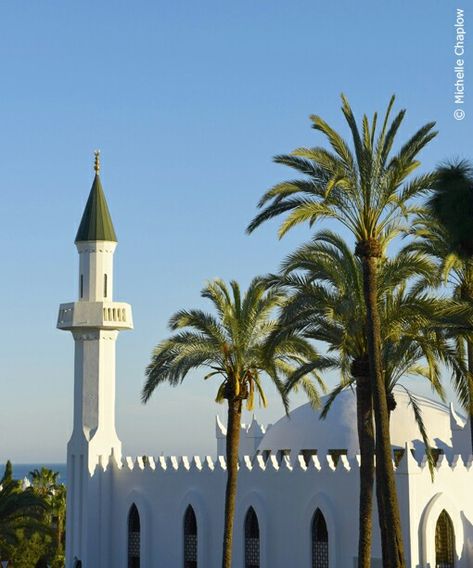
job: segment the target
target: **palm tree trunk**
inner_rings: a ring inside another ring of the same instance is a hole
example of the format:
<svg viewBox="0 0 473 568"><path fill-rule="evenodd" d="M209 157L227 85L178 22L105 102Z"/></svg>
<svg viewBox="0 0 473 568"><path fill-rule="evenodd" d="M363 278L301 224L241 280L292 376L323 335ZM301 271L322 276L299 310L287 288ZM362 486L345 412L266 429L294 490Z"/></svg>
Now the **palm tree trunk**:
<svg viewBox="0 0 473 568"><path fill-rule="evenodd" d="M358 561L358 568L370 568L371 564L372 520L373 489L374 483L374 454L375 444L370 380L369 376L356 376L357 410L357 421L361 463L360 468L359 522Z"/></svg>
<svg viewBox="0 0 473 568"><path fill-rule="evenodd" d="M377 300L377 264L380 253L377 243L367 242L360 254L363 264L364 292L367 314L367 335L376 435L376 491L378 506L378 514L383 550L383 568L404 568L405 564L399 508L398 504L392 460L386 390L382 369L381 356L381 334Z"/></svg>
<svg viewBox="0 0 473 568"><path fill-rule="evenodd" d="M468 377L469 403L469 415L470 429L471 447L471 451L473 455L473 345L471 341L467 340Z"/></svg>
<svg viewBox="0 0 473 568"><path fill-rule="evenodd" d="M56 554L58 554L62 553L62 519L61 515L58 515L57 519L56 536Z"/></svg>
<svg viewBox="0 0 473 568"><path fill-rule="evenodd" d="M237 489L238 465L238 453L239 447L242 404L241 400L233 398L228 400L228 415L226 445L227 481L226 485L225 502L224 530L222 568L232 568L232 554L233 532L234 518Z"/></svg>

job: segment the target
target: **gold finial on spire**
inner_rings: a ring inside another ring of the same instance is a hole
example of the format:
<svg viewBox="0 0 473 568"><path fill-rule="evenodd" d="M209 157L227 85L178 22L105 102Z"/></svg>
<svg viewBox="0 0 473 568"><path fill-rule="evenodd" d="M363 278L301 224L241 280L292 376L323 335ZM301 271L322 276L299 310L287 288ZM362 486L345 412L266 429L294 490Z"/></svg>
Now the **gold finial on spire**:
<svg viewBox="0 0 473 568"><path fill-rule="evenodd" d="M96 150L94 153L95 157L94 166L94 170L97 175L99 174L100 170L100 150Z"/></svg>

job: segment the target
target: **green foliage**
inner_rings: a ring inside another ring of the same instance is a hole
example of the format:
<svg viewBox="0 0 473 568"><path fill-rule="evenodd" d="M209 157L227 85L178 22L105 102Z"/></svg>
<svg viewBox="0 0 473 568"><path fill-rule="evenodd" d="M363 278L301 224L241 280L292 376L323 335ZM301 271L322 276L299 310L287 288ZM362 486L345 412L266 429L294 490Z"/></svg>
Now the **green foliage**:
<svg viewBox="0 0 473 568"><path fill-rule="evenodd" d="M1 484L2 486L6 483L12 482L13 480L13 471L12 464L10 460L8 460L5 466L4 473L0 482L0 486Z"/></svg>
<svg viewBox="0 0 473 568"><path fill-rule="evenodd" d="M392 150L395 138L404 118L405 110L401 110L390 123L391 112L394 104L394 96L390 101L380 130L376 113L370 123L366 115L363 117L361 133L346 97L342 95L342 111L352 135L353 150L348 143L320 117L316 115L311 116L312 127L324 135L332 150L319 147L299 148L288 155L279 155L274 158L275 162L288 166L306 177L277 184L264 194L258 205L262 210L247 227L250 233L263 222L284 213L288 213L279 230L280 237L297 224L307 222L311 225L327 218L337 220L353 234L357 242L377 241L383 251L387 245L402 229L407 218L417 210L414 199L424 194L433 184L436 178L434 174L421 175L408 181L409 177L418 166L417 155L436 135L433 129L435 123L429 123L422 127L393 155Z"/></svg>
<svg viewBox="0 0 473 568"><path fill-rule="evenodd" d="M51 538L38 532L34 532L31 534L25 533L25 531L18 531L18 542L8 557L11 564L16 568L30 568L38 566L42 559L47 557ZM45 563L39 565L45 566Z"/></svg>
<svg viewBox="0 0 473 568"><path fill-rule="evenodd" d="M328 231L317 233L310 242L302 246L283 261L281 275L268 278L272 286L285 289L290 296L281 313L281 325L276 334L301 334L308 339L323 342L334 357L342 377L341 383L333 392L324 410L324 415L340 391L354 383L353 365L368 358L365 302L363 295L363 273L362 262L338 235ZM378 284L378 305L381 326L383 370L387 393L391 393L394 387L403 377L418 376L427 379L438 394L443 398L443 390L440 379L440 363L446 364L458 371L461 367L442 329L448 317L462 310L457 303L447 299L430 296L408 284L418 278L426 278L436 267L425 255L415 251L401 251L395 258L382 258L379 263ZM430 447L419 407L412 396L411 404L428 453ZM293 377L286 386L290 390L295 383ZM272 339L280 341L276 335Z"/></svg>
<svg viewBox="0 0 473 568"><path fill-rule="evenodd" d="M317 361L319 366L315 365L302 376L301 385L309 394L314 405L319 401L318 387L325 388L318 371L323 365L323 360L308 342L299 337L285 337L272 346L272 357L268 357L266 341L278 326L277 319L273 317L274 312L286 303L286 295L277 290L268 290L265 282L259 278L255 278L243 296L236 281L231 282L229 287L220 279L210 282L203 290L201 295L212 302L216 315L197 310L181 310L172 316L169 324L172 331L180 331L159 344L154 350L151 362L146 369L146 381L142 394L143 402L147 401L160 383L167 382L174 386L180 384L191 369L208 368L204 378L220 377L221 381L216 394L216 402L235 399L244 400L249 411L253 408L256 394L264 407L267 403L261 380L261 374L266 373L276 385L286 405L287 401L282 382L303 365Z"/></svg>
<svg viewBox="0 0 473 568"><path fill-rule="evenodd" d="M462 308L455 314L450 314L444 319L442 327L445 337L451 340L452 350L457 358L457 365L453 370L452 378L454 387L461 403L469 413L472 409L471 402L473 398L470 374L472 370L465 364L467 360L467 351L466 346L473 343L472 323L473 315L473 259L459 252L446 229L431 212L425 210L418 214L409 233L414 236L415 240L405 247L405 251L414 251L429 257L434 264L434 268L418 282L417 289L441 289L451 295Z"/></svg>
<svg viewBox="0 0 473 568"><path fill-rule="evenodd" d="M448 242L452 252L464 259L471 259L473 255L473 234L472 230L473 218L473 168L467 161L457 161L440 166L436 173L436 180L434 186L434 191L427 204L429 211L448 235Z"/></svg>
<svg viewBox="0 0 473 568"><path fill-rule="evenodd" d="M7 462L0 490L0 555L2 559L8 559L13 566L28 568L50 565L54 568L64 567L64 529L66 498L66 491L64 486L57 483L58 474L45 468L31 472L33 486L23 489L20 481L13 480L11 464Z"/></svg>

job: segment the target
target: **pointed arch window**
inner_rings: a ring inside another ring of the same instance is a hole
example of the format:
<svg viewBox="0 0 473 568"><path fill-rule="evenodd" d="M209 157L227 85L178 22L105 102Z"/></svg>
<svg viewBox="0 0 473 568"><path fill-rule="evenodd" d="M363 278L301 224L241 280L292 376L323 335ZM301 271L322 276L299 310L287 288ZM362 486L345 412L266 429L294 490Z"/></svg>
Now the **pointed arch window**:
<svg viewBox="0 0 473 568"><path fill-rule="evenodd" d="M328 536L327 525L324 517L320 509L317 509L313 517L311 530L312 536L312 568L329 568Z"/></svg>
<svg viewBox="0 0 473 568"><path fill-rule="evenodd" d="M140 568L140 519L138 510L135 504L133 504L130 509L128 517L128 568Z"/></svg>
<svg viewBox="0 0 473 568"><path fill-rule="evenodd" d="M193 508L189 505L186 510L184 518L184 568L197 568L198 537L197 522Z"/></svg>
<svg viewBox="0 0 473 568"><path fill-rule="evenodd" d="M250 507L246 515L245 520L244 535L245 533L245 568L260 568L260 535L258 519L253 507Z"/></svg>
<svg viewBox="0 0 473 568"><path fill-rule="evenodd" d="M436 525L435 538L436 561L435 564L436 568L454 568L454 561L455 539L453 525L450 517L446 511L442 510L440 514Z"/></svg>

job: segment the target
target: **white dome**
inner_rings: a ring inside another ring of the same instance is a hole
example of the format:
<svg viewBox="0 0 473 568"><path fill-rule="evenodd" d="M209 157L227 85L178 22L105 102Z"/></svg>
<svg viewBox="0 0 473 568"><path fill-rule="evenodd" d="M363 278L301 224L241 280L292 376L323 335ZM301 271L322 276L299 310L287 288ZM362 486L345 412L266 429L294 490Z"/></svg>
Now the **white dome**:
<svg viewBox="0 0 473 568"><path fill-rule="evenodd" d="M259 444L258 452L288 450L294 455L303 450L317 450L318 454L334 450L344 449L350 454L359 454L356 411L356 397L353 390L347 389L336 398L325 420L319 419L320 411L312 408L308 403L295 409L270 427ZM403 448L406 442L412 442L414 449L423 449L422 440L408 396L402 388L398 387L393 390L397 406L391 415L390 428L392 446ZM431 445L450 453L452 442L452 435L449 409L443 404L419 395L414 396L422 412L422 416ZM327 398L323 397L322 406Z"/></svg>

